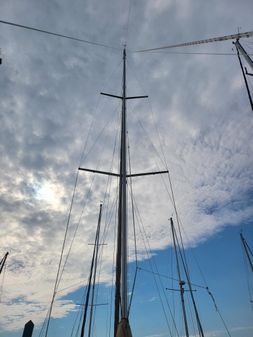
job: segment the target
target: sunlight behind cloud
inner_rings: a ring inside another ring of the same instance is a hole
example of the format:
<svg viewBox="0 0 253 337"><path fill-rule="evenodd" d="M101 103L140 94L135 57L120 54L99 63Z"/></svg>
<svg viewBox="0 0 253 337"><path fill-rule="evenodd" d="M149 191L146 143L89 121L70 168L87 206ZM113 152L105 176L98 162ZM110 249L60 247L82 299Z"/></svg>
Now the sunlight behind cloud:
<svg viewBox="0 0 253 337"><path fill-rule="evenodd" d="M52 182L46 181L44 181L40 183L35 183L33 187L34 187L35 193L35 198L38 200L46 203L53 208L56 209L60 207L60 197L62 194L61 188L55 184L50 183Z"/></svg>
<svg viewBox="0 0 253 337"><path fill-rule="evenodd" d="M55 194L53 189L49 182L45 182L37 187L36 192L36 197L37 199L46 201L50 203L52 203L53 202L55 198Z"/></svg>

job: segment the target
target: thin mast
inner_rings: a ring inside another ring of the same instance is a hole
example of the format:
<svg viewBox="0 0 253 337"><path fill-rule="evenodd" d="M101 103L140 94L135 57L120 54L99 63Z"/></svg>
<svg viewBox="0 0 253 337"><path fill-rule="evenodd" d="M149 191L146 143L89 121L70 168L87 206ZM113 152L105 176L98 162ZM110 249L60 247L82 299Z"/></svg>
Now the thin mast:
<svg viewBox="0 0 253 337"><path fill-rule="evenodd" d="M194 309L195 314L200 337L204 337L204 333L200 319L197 308L193 293L192 286L190 279L189 273L186 260L184 255L182 254L181 249L179 249L179 253L181 258L182 264L187 281L192 302ZM177 243L177 244L179 248L179 244L178 239L176 233L175 234L175 239Z"/></svg>
<svg viewBox="0 0 253 337"><path fill-rule="evenodd" d="M250 257L249 252L252 254L252 253L245 239L242 234L241 232L240 235L240 236L245 252L248 259L248 261L252 271L253 273L253 264Z"/></svg>
<svg viewBox="0 0 253 337"><path fill-rule="evenodd" d="M122 271L121 276L121 283L122 287L121 292L122 316L123 318L127 318L127 311L128 313L127 306L127 200L126 187L127 183L126 172L126 51L124 47L123 54L123 78L122 113L122 119L121 142L121 160L122 164L121 167L120 178L121 182L120 183L122 187L122 195L119 197L122 199L121 206L122 207L121 212L121 222L122 226L121 231L121 244L122 248L121 261L121 267Z"/></svg>
<svg viewBox="0 0 253 337"><path fill-rule="evenodd" d="M243 76L247 92L251 107L251 108L253 112L253 103L249 87L245 72L244 71L240 55L240 51L241 52L245 59L248 63L252 69L253 71L253 63L251 59L248 55L247 53L240 43L239 40L236 40L236 42L233 42L236 47L237 53L238 58L241 69ZM250 73L249 75L251 75Z"/></svg>
<svg viewBox="0 0 253 337"><path fill-rule="evenodd" d="M115 306L114 329L114 336L116 337L119 322L120 306L121 308L121 318L127 318L127 248L127 205L126 186L127 182L126 171L126 51L124 47L123 54L123 66L122 99L121 133L120 163L119 186L119 194L118 217L118 232L117 245L116 268L115 297Z"/></svg>
<svg viewBox="0 0 253 337"><path fill-rule="evenodd" d="M239 41L239 39L237 39L234 43L238 51L239 49L241 53L242 54L249 65L251 68L253 72L253 62L246 51L243 47Z"/></svg>
<svg viewBox="0 0 253 337"><path fill-rule="evenodd" d="M168 170L153 172L145 172L132 174L127 174L127 162L126 158L127 156L126 135L127 129L126 125L127 120L126 115L126 101L129 100L146 98L149 96L127 96L126 89L126 50L124 47L123 54L123 67L122 90L122 96L101 92L101 94L112 98L121 99L122 103L121 128L120 164L120 172L117 173L102 171L79 167L79 170L106 175L114 176L119 178L118 218L117 242L116 265L115 293L114 312L114 337L119 336L130 337L132 336L128 318L129 312L127 294L128 294L127 277L127 218L127 178L132 177L137 177L149 175L163 174L168 173Z"/></svg>
<svg viewBox="0 0 253 337"><path fill-rule="evenodd" d="M6 261L7 257L9 253L10 252L6 252L4 256L0 262L0 275L2 271Z"/></svg>
<svg viewBox="0 0 253 337"><path fill-rule="evenodd" d="M173 238L174 249L176 258L177 270L179 282L180 290L181 303L183 312L183 314L185 329L186 337L189 337L189 331L188 327L186 311L184 299L184 287L183 287L185 283L181 278L181 276L179 262L177 248L175 237L175 231L174 227L173 220L174 219L170 218L172 234Z"/></svg>
<svg viewBox="0 0 253 337"><path fill-rule="evenodd" d="M95 244L95 258L94 263L95 261L94 267L93 278L92 291L90 309L89 328L88 333L88 337L92 336L91 335L92 326L93 318L94 298L95 293L96 279L97 269L98 255L100 243L99 241L100 237L101 218L102 216L102 204L100 204L100 209L98 222L96 239Z"/></svg>
<svg viewBox="0 0 253 337"><path fill-rule="evenodd" d="M89 300L91 287L92 277L93 274L94 276L94 263L96 266L97 261L97 257L99 242L100 227L102 211L102 204L100 204L100 208L98 221L95 239L95 242L93 252L92 260L91 264L87 290L86 295L85 305L84 310L82 324L81 330L80 337L84 337L85 328L87 315L88 311ZM91 316L92 314L92 310L93 308L91 306Z"/></svg>

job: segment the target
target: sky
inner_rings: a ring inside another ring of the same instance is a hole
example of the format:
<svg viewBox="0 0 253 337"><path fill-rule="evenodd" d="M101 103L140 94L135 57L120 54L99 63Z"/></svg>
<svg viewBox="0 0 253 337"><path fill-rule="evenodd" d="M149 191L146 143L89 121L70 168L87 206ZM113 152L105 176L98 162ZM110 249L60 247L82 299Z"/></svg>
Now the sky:
<svg viewBox="0 0 253 337"><path fill-rule="evenodd" d="M132 172L147 172L169 168L186 251L190 257L193 250L203 273L199 271L191 257L192 278L200 285L205 280L214 294L233 336L252 336L252 311L249 304L247 277L239 237L242 229L252 248L252 177L252 143L253 117L236 55L206 55L212 53L235 54L231 41L160 52L136 53L137 50L202 39L252 30L252 1L216 0L207 3L200 0L79 1L54 0L34 1L2 0L0 19L79 38L106 45L105 47L82 43L6 25L0 23L0 45L3 62L0 66L0 149L1 153L0 198L1 220L0 255L9 250L5 274L0 276L1 297L0 310L0 337L20 337L25 322L32 319L37 327L33 335L38 336L50 303L74 187L77 180L64 257L70 252L61 279L52 315L53 321L49 336L64 336L69 334L88 275L100 201L104 204L102 225L104 245L99 272L101 301L110 302L114 252L117 192L117 180L78 171L78 166L116 172L118 168L120 101L99 95L103 92L120 95L122 82L122 51L125 44L127 52L127 91L129 96L148 95L148 98L128 103L128 133ZM133 189L136 206L136 229L139 264L150 270L151 256L156 259L159 272L175 276L175 264L166 270L172 242L168 219L176 216L171 200L170 184L167 176L134 178ZM169 336L159 302L153 279L144 275L136 285L136 294L130 317L135 336ZM223 326L203 296L197 291L199 306L204 308L202 316L207 336L226 337ZM129 286L133 280L134 258L134 244L131 214L129 210ZM107 307L96 324L98 334L104 322L109 327L110 315ZM241 43L252 53L252 39ZM151 326L143 318L155 316ZM178 306L178 301L169 294L167 298ZM179 322L179 333L183 336L182 327ZM146 245L150 247L151 253L147 254ZM141 318L135 318L141 310Z"/></svg>

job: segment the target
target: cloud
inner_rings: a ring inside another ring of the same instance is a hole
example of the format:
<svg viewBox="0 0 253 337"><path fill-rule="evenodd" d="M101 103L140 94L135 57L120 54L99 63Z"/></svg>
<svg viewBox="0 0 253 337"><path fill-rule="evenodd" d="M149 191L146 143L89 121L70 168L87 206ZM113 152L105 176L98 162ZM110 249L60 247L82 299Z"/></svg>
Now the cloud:
<svg viewBox="0 0 253 337"><path fill-rule="evenodd" d="M119 146L117 129L119 125L120 103L105 97L98 97L99 92L103 91L114 94L121 94L122 52L98 48L1 25L1 43L3 62L0 68L1 76L0 106L1 116L0 148L1 156L0 202L1 216L1 255L10 250L2 299L3 315L0 320L6 330L20 329L32 316L37 326L44 320L51 297L76 174L83 146L87 137L86 157L81 161L81 166L109 170L111 165L116 172ZM170 170L177 204L184 229L186 246L196 245L227 225L235 225L252 218L252 144L249 140L252 132L252 118L237 62L234 58L130 53L133 49L233 33L236 26L241 24L237 14L240 4L236 1L221 3L217 0L212 5L190 0L177 2L165 1L132 2L128 31L128 91L130 95L149 95L150 100L141 102L129 102L128 115L132 171L145 172L165 168L164 156ZM126 38L128 2L113 1L102 3L98 1L76 2L70 5L67 1L36 2L27 0L21 1L4 2L1 9L2 19L121 47ZM70 291L76 290L87 278L92 250L88 243L93 243L100 200L104 199L107 178L84 173L80 171L65 253L66 254L80 218L80 224L61 284L61 289L76 285L59 295L53 313L54 318L63 316L75 308L72 302L61 299ZM139 257L146 258L141 221L145 224L145 233L150 239L151 249L164 249L170 242L167 234L168 218L175 214L167 192L168 178L154 177L134 178L133 185L135 199L138 204L138 225L137 229ZM106 244L100 280L110 285L115 231L114 227L116 208L117 180L110 181L111 200L106 199L103 226L107 225ZM243 3L245 31L251 24L250 0ZM207 47L203 50L231 51L231 43ZM133 259L134 243L130 237L130 258ZM115 138L117 142L114 154Z"/></svg>

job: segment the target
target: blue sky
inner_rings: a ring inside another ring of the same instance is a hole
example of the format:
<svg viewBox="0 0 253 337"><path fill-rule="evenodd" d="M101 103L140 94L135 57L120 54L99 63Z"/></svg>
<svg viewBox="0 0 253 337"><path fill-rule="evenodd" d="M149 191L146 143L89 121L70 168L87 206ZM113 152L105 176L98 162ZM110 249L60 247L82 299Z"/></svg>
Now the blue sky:
<svg viewBox="0 0 253 337"><path fill-rule="evenodd" d="M252 246L252 222L238 226L228 227L215 235L209 240L195 248L187 249L186 253L188 258L192 282L205 286L205 280L214 297L220 312L228 327L231 335L250 337L253 331L252 318L252 309L249 302L249 295L247 285L247 272L244 262L242 246L238 235L242 229L248 244ZM149 272L139 271L136 287L136 296L133 302L130 320L136 336L147 336L160 335L169 336L167 328L154 282L153 276ZM215 310L212 300L204 289L194 287L198 290L195 294L200 312L200 316L207 335L220 337L227 336L222 322ZM76 318L76 313L72 313L63 319L53 320L49 336L69 336ZM162 251L157 251L154 257L161 275L171 276L171 247ZM97 309L97 316L96 331L102 333L102 322L108 324L108 306L104 306ZM108 298L111 288L100 284L98 299L98 303L107 303ZM83 289L66 296L76 303L80 303L83 296ZM14 333L2 333L1 336L12 337L21 336L22 329ZM164 287L172 287L172 281L162 277ZM150 270L149 260L139 264L142 268ZM41 327L36 327L34 331L34 337L39 335ZM178 292L174 296L177 303ZM174 288L178 287L174 280ZM168 298L172 297L166 291ZM204 282L201 272L204 276ZM252 281L252 274L250 280Z"/></svg>
<svg viewBox="0 0 253 337"><path fill-rule="evenodd" d="M246 298L247 290L237 238L241 226L245 228L245 236L252 238L252 217L253 145L252 140L253 120L240 68L231 41L179 49L172 53L135 53L137 49L149 48L230 34L240 31L252 31L252 1L216 0L207 3L200 0L151 0L125 1L77 0L71 3L66 0L47 0L40 2L29 0L3 0L0 19L77 37L94 42L106 44L109 48L80 43L18 28L0 23L0 45L3 62L0 68L0 210L1 218L0 256L9 251L0 306L0 336L19 334L25 322L32 318L36 326L40 326L47 312L51 297L78 166L114 172L118 170L120 102L99 94L105 92L120 95L122 82L122 47L127 44L127 91L130 96L149 95L148 99L128 102L128 130L132 169L134 173L169 169L178 213L182 222L185 248L193 247L229 327L246 329L249 325L249 309ZM75 310L75 304L69 300L72 294L78 295L80 286L86 282L90 264L91 252L100 201L104 202L103 228L105 228L105 243L100 275L101 287L110 291L115 242L117 180L79 172L64 255L68 257L60 284L62 298L58 297L53 310L55 328L66 325L66 317ZM143 235L148 238L150 247L162 272L167 272L167 248L173 243L168 231L168 219L175 216L168 176L134 178L133 188L136 205L137 243L140 263L148 264ZM145 302L136 295L136 306L133 311L146 311L145 301L159 307L151 280L145 275L147 283L137 285ZM165 329L164 321L144 333L138 328L138 322L133 322L134 329L142 336L163 334ZM209 335L217 335L220 327L206 307ZM131 214L129 210L129 262L134 262L134 245ZM144 319L160 314L160 310L150 309L139 324L144 324ZM252 39L242 41L245 48L252 54ZM193 278L202 282L192 262ZM205 296L200 294L200 305Z"/></svg>

